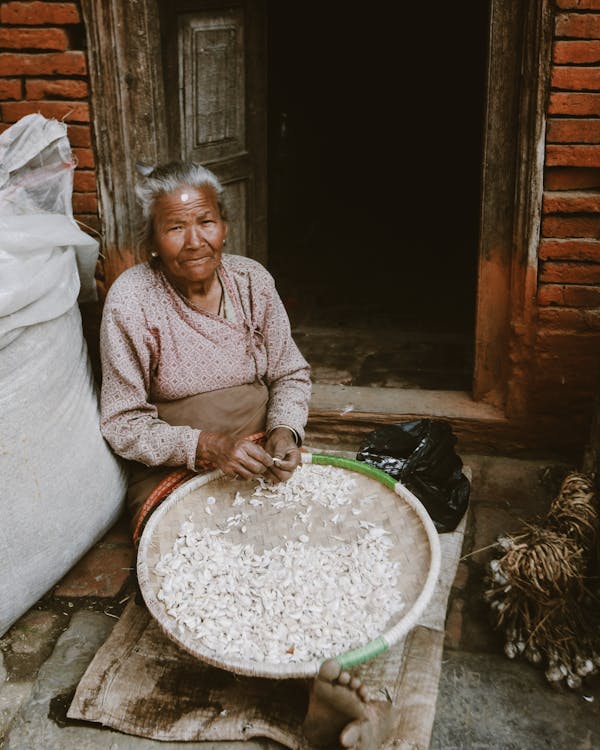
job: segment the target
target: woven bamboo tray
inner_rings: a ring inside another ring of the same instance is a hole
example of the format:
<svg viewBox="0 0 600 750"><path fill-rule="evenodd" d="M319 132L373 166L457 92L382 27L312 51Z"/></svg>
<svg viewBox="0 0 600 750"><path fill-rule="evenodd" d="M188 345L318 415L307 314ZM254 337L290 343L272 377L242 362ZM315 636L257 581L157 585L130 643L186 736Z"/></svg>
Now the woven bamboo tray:
<svg viewBox="0 0 600 750"><path fill-rule="evenodd" d="M376 495L362 517L386 529L394 543L388 556L401 564L400 586L403 607L389 619L384 631L374 640L341 654L322 654L319 658L306 662L267 663L220 656L207 648L190 632L181 632L157 596L161 581L154 568L164 554L171 551L183 523L191 517L195 525L215 528L238 510L232 504L238 491L248 498L256 485L255 481L233 480L216 471L195 477L174 491L150 518L140 540L137 562L137 574L142 595L149 610L163 632L182 648L206 663L238 674L274 678L314 677L324 659L335 657L344 668L355 666L386 651L413 628L432 596L440 570L440 547L437 532L427 512L416 497L387 474L355 460L319 454L303 453L303 463L336 466L353 473L356 484L351 503L358 507L365 497ZM293 538L295 533L289 513L275 511L266 504L252 509L253 515L247 522L245 533L233 528L228 536L232 543L253 544L257 552L279 545L284 537ZM309 534L309 545L331 545L330 530L319 525L318 507L313 505L313 527ZM359 519L350 514L335 533L349 541L359 534ZM206 500L210 495L216 499L211 516L205 513ZM301 528L296 534L307 533Z"/></svg>

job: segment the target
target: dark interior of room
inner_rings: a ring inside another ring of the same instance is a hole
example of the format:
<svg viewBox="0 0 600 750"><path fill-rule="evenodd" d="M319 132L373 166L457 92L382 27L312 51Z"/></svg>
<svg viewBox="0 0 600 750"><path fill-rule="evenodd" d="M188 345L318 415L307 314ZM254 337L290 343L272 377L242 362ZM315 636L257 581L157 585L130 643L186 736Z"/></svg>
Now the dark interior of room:
<svg viewBox="0 0 600 750"><path fill-rule="evenodd" d="M398 342L407 338L423 347L428 341L429 361L405 386L470 389L474 327L488 3L440 4L424 13L423 6L402 6L391 15L391 5L368 10L337 3L285 3L268 1L269 149L269 266L300 338L309 330L337 328L340 334L351 331ZM390 368L402 368L403 354L398 351ZM402 377L383 384L403 385ZM352 384L360 384L360 377L355 371ZM433 380L426 373L437 370Z"/></svg>

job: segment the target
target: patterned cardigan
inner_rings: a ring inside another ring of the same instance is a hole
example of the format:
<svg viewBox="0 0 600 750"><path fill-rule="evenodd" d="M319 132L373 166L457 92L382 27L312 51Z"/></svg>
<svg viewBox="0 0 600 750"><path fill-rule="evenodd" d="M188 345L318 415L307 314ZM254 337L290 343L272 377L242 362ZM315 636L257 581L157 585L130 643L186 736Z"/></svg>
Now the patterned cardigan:
<svg viewBox="0 0 600 750"><path fill-rule="evenodd" d="M223 254L219 274L233 312L233 320L192 309L177 293L161 271L143 263L126 270L111 286L104 305L100 336L102 371L101 406L101 431L117 455L151 466L184 466L194 469L199 430L184 426L171 426L158 418L155 404L227 387L262 381L270 388L266 432L281 424L290 427L303 439L311 391L310 368L292 338L288 317L271 276L261 264L246 257Z"/></svg>

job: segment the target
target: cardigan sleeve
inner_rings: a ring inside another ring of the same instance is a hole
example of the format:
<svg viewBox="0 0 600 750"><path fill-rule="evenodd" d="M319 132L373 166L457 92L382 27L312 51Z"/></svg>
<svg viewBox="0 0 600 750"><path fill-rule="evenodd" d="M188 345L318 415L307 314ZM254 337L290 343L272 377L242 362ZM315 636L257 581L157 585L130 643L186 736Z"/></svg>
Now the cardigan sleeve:
<svg viewBox="0 0 600 750"><path fill-rule="evenodd" d="M196 447L200 431L187 426L171 426L159 418L156 407L149 402L150 378L153 357L156 353L157 345L149 329L142 310L131 305L131 301L111 288L107 297L102 318L100 334L100 349L102 369L101 404L101 431L107 441L116 453L126 459L140 462L148 466L186 466L190 469L195 469Z"/></svg>
<svg viewBox="0 0 600 750"><path fill-rule="evenodd" d="M304 437L311 391L310 367L292 338L288 314L271 278L267 288L267 304L265 309L263 333L267 350L268 361L265 381L270 392L266 427L268 432L279 426L290 427L302 441Z"/></svg>

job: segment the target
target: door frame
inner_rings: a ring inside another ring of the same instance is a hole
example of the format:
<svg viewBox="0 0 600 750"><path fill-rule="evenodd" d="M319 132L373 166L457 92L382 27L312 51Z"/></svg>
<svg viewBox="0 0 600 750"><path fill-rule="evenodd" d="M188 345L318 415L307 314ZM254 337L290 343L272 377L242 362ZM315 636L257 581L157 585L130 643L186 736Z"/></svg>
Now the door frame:
<svg viewBox="0 0 600 750"><path fill-rule="evenodd" d="M480 232L473 388L473 397L502 409L509 418L525 414L530 381L531 350L536 329L538 252L542 213L546 108L549 89L554 21L553 0L491 0L490 15L481 199Z"/></svg>
<svg viewBox="0 0 600 750"><path fill-rule="evenodd" d="M542 208L546 102L549 88L554 12L552 0L491 0L487 85L484 120L477 304L476 309L475 356L472 397L502 409L509 418L524 413L527 402L529 358L535 327L537 278L537 258ZM140 260L136 239L139 211L133 190L136 161L156 163L168 158L159 15L156 0L81 0L87 40L100 215L103 230L104 282L107 288L121 271Z"/></svg>

